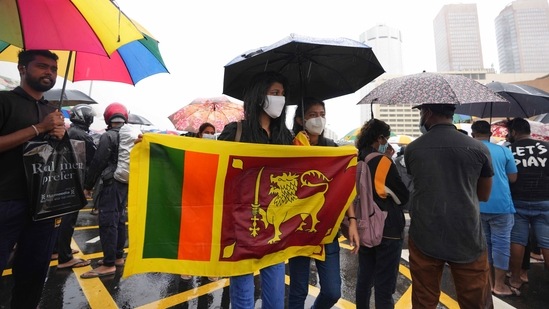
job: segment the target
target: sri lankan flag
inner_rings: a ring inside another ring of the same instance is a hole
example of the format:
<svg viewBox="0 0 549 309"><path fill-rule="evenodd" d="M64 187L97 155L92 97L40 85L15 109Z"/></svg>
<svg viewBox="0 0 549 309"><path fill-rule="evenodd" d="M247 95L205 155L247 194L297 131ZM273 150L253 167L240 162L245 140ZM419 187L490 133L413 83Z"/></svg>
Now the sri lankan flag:
<svg viewBox="0 0 549 309"><path fill-rule="evenodd" d="M336 236L345 212L355 194L356 152L353 147L300 147L230 142L157 134L145 134L142 141L132 149L130 161L129 206L129 250L124 276L147 272L158 272L188 274L203 276L228 276L251 273L264 267L278 263L299 255L323 257L322 244L331 242Z"/></svg>

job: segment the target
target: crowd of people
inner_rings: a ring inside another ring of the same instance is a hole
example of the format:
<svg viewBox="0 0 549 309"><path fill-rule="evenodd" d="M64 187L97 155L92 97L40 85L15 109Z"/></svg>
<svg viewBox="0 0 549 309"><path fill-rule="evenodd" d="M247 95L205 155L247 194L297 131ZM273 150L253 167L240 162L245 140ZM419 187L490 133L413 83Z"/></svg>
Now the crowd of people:
<svg viewBox="0 0 549 309"><path fill-rule="evenodd" d="M457 301L462 308L492 308L492 296L520 295L522 285L528 280L523 258L530 255L528 250L533 234L545 265L549 270L549 196L548 143L531 139L528 120L517 118L507 121L508 145L500 146L490 142L490 124L482 119L472 124L472 138L458 131L452 123L455 106L448 104L422 104L414 107L420 110L420 125L423 135L412 142L393 159L394 151L388 142L391 132L390 126L382 120L372 119L363 124L356 142L358 160L364 160L369 153L382 153L368 162L374 188L372 194L377 205L387 213L381 244L372 247L360 246L354 209L350 206L346 214L350 223L349 242L358 260L355 304L360 308L369 308L373 293L375 308L393 308L401 254L404 242L405 210L411 215L408 243L412 281L412 307L417 308L438 308L441 278L446 264L450 268L457 294ZM27 185L21 153L25 143L32 140L61 139L66 134L62 113L43 98L43 93L54 86L57 75L57 56L48 50L29 50L20 52L18 66L22 84L12 91L0 92L0 166L3 172L0 178L0 271L5 269L12 253L13 284L11 308L34 308L38 305L51 258L57 258L59 269L88 266L91 261L74 257L70 244L78 212L39 221L33 221L28 212ZM93 110L86 106L76 106L71 110L69 137L86 142L86 165L83 190L89 198L100 179L102 184L95 202L98 209L99 234L104 257L97 262L98 267L80 275L84 279L113 275L125 262L129 150L141 140L136 131L125 133L129 113L124 105L115 102L105 109L104 117L107 128L96 146L89 134L89 127L93 120ZM244 96L244 120L226 124L217 140L264 144L293 145L297 136L305 136L308 146L337 147L336 143L323 135L326 123L326 108L323 101L307 96L297 108L291 131L286 125L286 96L288 81L282 74L268 71L258 74L251 79ZM314 260L320 280L320 291L313 308L330 308L342 297L338 238L325 246L325 261ZM285 308L285 263L279 263L259 270L263 308ZM311 256L296 256L288 260L289 278L288 308L303 308L308 292ZM255 308L255 290L254 273L230 277L230 300L232 308ZM216 129L211 123L203 123L195 137L215 139ZM191 274L180 276L186 281Z"/></svg>

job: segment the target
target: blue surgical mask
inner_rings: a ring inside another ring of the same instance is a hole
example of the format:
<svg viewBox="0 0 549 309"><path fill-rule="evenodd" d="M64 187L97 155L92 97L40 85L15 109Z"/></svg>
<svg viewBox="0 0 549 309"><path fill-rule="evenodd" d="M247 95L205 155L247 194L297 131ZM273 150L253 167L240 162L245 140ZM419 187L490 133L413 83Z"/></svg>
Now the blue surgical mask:
<svg viewBox="0 0 549 309"><path fill-rule="evenodd" d="M378 152L383 153L385 153L388 147L389 142L388 144L388 142L384 144L380 144L378 148Z"/></svg>

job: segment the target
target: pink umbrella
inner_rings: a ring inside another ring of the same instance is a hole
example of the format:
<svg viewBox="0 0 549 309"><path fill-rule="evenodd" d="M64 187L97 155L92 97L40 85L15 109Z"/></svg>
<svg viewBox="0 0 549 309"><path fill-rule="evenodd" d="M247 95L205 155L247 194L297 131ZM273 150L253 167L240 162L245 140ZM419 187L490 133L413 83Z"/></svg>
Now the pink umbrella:
<svg viewBox="0 0 549 309"><path fill-rule="evenodd" d="M232 102L225 96L220 97L206 98L198 98L169 116L169 119L174 125L177 130L197 132L200 125L205 122L208 122L214 125L216 132L221 132L226 124L243 119L244 112L242 105Z"/></svg>
<svg viewBox="0 0 549 309"><path fill-rule="evenodd" d="M531 135L532 138L544 141L549 141L549 124L545 124L540 122L527 120L530 123ZM505 121L499 121L492 124L491 129L493 137L500 139L505 139L508 133L508 131L505 125Z"/></svg>

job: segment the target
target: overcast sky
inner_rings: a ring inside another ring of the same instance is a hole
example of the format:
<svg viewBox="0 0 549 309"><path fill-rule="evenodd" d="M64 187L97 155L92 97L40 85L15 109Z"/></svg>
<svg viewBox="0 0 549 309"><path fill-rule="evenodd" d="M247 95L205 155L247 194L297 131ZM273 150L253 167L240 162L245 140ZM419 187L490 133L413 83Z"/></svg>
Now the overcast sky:
<svg viewBox="0 0 549 309"><path fill-rule="evenodd" d="M96 108L100 113L110 102L120 102L128 106L131 112L147 117L159 127L174 129L166 117L198 97L214 97L222 94L224 65L237 56L251 49L272 44L292 33L317 37L345 37L357 40L362 32L378 24L383 24L401 30L403 41L402 46L404 74L412 74L427 71L437 71L434 49L433 20L444 4L453 3L476 3L472 0L463 2L440 0L436 1L384 0L373 1L367 0L285 0L273 1L251 0L212 0L190 1L158 0L116 0L122 11L148 29L159 41L160 50L171 74L158 74L142 80L135 86L109 82L93 82L90 95L101 104ZM477 4L485 67L498 67L494 23L496 17L511 0L477 0ZM327 125L341 137L350 130L361 125L356 104L361 98L358 93L327 101ZM0 75L18 78L15 64L0 62ZM89 92L91 82L83 81L73 83L69 82L67 87ZM61 77L57 83L56 89L62 86Z"/></svg>

